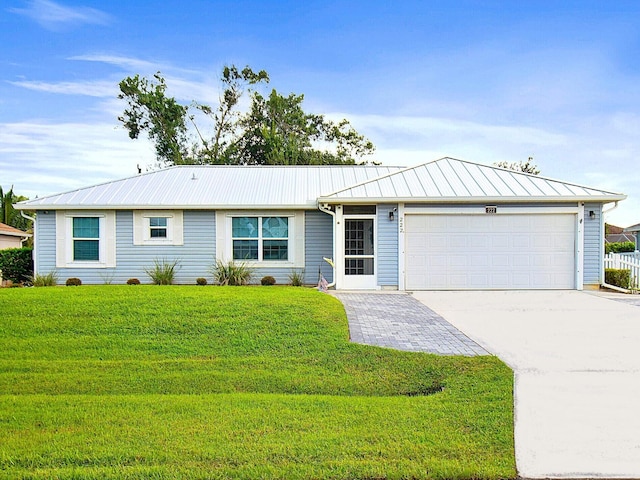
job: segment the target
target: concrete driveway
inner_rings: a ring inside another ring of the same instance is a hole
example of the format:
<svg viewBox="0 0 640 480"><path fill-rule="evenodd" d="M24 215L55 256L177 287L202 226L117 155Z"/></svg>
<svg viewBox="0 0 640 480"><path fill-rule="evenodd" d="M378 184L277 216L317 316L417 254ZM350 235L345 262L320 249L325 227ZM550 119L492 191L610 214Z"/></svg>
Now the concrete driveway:
<svg viewBox="0 0 640 480"><path fill-rule="evenodd" d="M640 306L611 299L589 292L567 291L473 291L469 292L413 292L414 296L482 346L506 362L515 371L515 439L517 468L520 476L527 478L640 478Z"/></svg>

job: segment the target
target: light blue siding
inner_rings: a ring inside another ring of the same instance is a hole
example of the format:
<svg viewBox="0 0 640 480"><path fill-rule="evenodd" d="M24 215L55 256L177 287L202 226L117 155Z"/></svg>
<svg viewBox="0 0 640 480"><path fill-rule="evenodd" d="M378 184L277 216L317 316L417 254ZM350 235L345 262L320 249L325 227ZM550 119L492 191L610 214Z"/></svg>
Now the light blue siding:
<svg viewBox="0 0 640 480"><path fill-rule="evenodd" d="M604 247L602 241L602 204L585 204L584 209L584 238L583 251L584 258L583 281L585 285L599 285L603 276L601 271L604 252L603 251ZM595 213L595 218L590 218L590 211Z"/></svg>
<svg viewBox="0 0 640 480"><path fill-rule="evenodd" d="M320 267L325 279L329 282L333 282L333 269L323 258L333 258L333 217L320 211L306 211L305 216L305 283L313 284L318 282L318 271Z"/></svg>
<svg viewBox="0 0 640 480"><path fill-rule="evenodd" d="M56 215L55 211L37 211L36 217L35 234L35 262L37 270L35 273L43 275L56 270Z"/></svg>
<svg viewBox="0 0 640 480"><path fill-rule="evenodd" d="M212 277L209 271L215 260L215 215L213 211L185 211L183 220L184 244L177 246L150 246L133 244L133 211L117 211L116 216L116 268L56 268L55 249L55 211L44 214L38 211L37 243L38 269L41 274L56 269L61 283L71 277L80 278L84 284L124 283L130 278L138 278L143 284L152 282L144 270L154 266L154 260L171 262L177 260L179 264L175 280L176 284L195 284L196 277L204 277L211 281Z"/></svg>
<svg viewBox="0 0 640 480"><path fill-rule="evenodd" d="M378 285L382 287L398 287L398 225L397 204L384 204L377 206L377 257L378 273L377 277ZM394 211L394 221L389 220L389 211Z"/></svg>
<svg viewBox="0 0 640 480"><path fill-rule="evenodd" d="M152 267L155 260L178 261L179 265L175 280L176 284L194 284L197 277L205 277L211 283L213 279L210 269L215 262L216 248L215 211L184 211L183 229L184 244L178 246L164 245L133 245L133 211L116 211L116 268L56 268L56 211L38 212L36 231L36 252L38 263L38 273L44 274L56 270L61 284L69 277L79 277L84 284L124 283L130 278L137 278L143 283L150 283L150 279L144 269ZM333 254L333 217L319 211L306 211L305 216L305 259L304 280L306 284L316 284L318 280L318 269L321 265L323 275L329 282L333 281L333 272L329 264L323 261L323 257L331 258ZM261 278L267 275L273 276L278 284L290 283L289 276L293 270L289 268L254 268L251 283L260 283Z"/></svg>

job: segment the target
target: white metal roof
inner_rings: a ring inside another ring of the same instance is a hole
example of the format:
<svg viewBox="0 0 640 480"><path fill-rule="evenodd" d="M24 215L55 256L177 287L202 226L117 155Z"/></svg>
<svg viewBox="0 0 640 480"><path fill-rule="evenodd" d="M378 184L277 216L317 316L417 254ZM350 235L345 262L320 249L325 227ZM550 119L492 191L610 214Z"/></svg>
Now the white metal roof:
<svg viewBox="0 0 640 480"><path fill-rule="evenodd" d="M486 165L448 158L443 158L417 166L408 168L379 166L177 166L77 190L18 203L15 208L26 210L46 209L198 209L315 208L318 202L339 203L398 201L405 202L505 202L593 201L606 202L622 200L626 195L614 193Z"/></svg>
<svg viewBox="0 0 640 480"><path fill-rule="evenodd" d="M44 197L18 203L16 209L114 209L187 208L191 209L208 208L316 208L318 196L401 170L402 167L341 165L337 166L176 166L61 194Z"/></svg>
<svg viewBox="0 0 640 480"><path fill-rule="evenodd" d="M582 186L493 166L488 166L450 158L443 158L420 165L393 172L376 179L367 180L359 184L350 186L321 197L318 201L351 203L374 199L382 201L431 202L507 201L520 202L581 201L596 201L609 202L626 199L625 195Z"/></svg>

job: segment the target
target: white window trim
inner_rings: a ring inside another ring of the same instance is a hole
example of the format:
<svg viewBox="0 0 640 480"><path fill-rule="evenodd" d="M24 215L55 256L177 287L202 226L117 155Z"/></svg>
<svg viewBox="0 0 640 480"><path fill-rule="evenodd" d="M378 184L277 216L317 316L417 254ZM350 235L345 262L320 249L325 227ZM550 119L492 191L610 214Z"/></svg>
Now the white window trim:
<svg viewBox="0 0 640 480"><path fill-rule="evenodd" d="M245 263L248 267L271 268L305 268L305 241L304 234L305 228L304 211L216 211L216 243L217 259L226 262L233 261L232 217L288 217L289 241L288 260L234 260Z"/></svg>
<svg viewBox="0 0 640 480"><path fill-rule="evenodd" d="M115 240L116 222L115 212L111 211L59 211L56 212L56 268L108 268L116 266L116 244ZM74 261L73 256L73 218L79 217L97 217L99 220L99 261Z"/></svg>
<svg viewBox="0 0 640 480"><path fill-rule="evenodd" d="M183 230L183 212L178 210L154 211L136 211L133 212L133 233L134 231L133 240L134 245L184 245ZM150 235L150 218L157 217L167 218L167 237L162 238L152 238Z"/></svg>

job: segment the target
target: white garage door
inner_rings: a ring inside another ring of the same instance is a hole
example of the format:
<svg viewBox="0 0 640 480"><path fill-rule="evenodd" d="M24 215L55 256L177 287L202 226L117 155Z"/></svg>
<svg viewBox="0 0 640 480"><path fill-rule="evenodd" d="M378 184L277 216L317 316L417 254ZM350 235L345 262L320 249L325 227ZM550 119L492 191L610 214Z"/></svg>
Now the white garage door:
<svg viewBox="0 0 640 480"><path fill-rule="evenodd" d="M570 214L506 215L441 215L407 214L405 222L405 252L406 288L410 290L433 289L575 289L575 215Z"/></svg>

